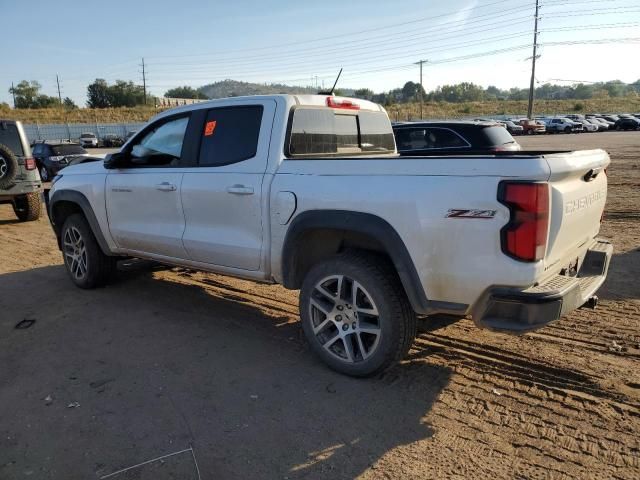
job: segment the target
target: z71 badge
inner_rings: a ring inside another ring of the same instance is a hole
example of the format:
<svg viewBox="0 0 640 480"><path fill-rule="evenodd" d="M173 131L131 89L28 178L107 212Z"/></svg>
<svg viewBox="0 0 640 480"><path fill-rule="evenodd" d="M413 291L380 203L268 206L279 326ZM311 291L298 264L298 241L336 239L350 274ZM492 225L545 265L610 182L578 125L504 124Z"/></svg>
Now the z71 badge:
<svg viewBox="0 0 640 480"><path fill-rule="evenodd" d="M489 210L467 209L449 209L444 218L467 218L486 219L490 219L494 217L496 213L496 210Z"/></svg>

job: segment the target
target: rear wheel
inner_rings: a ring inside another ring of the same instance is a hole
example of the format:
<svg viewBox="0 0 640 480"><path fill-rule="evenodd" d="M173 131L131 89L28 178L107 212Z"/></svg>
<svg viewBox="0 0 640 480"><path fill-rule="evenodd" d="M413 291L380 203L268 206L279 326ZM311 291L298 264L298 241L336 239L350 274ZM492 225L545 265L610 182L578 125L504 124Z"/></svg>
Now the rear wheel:
<svg viewBox="0 0 640 480"><path fill-rule="evenodd" d="M7 189L12 186L19 169L18 162L16 156L7 146L0 144L0 189Z"/></svg>
<svg viewBox="0 0 640 480"><path fill-rule="evenodd" d="M564 130L564 132L568 134L571 133L571 127L565 127Z"/></svg>
<svg viewBox="0 0 640 480"><path fill-rule="evenodd" d="M416 335L416 318L396 273L389 263L383 258L356 251L337 255L314 266L304 279L300 294L300 310L302 325L306 338L317 355L331 368L343 374L361 377L373 375L391 366L406 355Z"/></svg>
<svg viewBox="0 0 640 480"><path fill-rule="evenodd" d="M64 262L68 273L75 285L81 288L89 289L104 285L112 278L116 268L116 258L105 255L102 251L84 216L80 214L73 214L68 217L64 223L61 234L62 249Z"/></svg>
<svg viewBox="0 0 640 480"><path fill-rule="evenodd" d="M42 205L41 198L39 192L34 192L17 197L12 201L14 213L21 222L34 221L40 217Z"/></svg>

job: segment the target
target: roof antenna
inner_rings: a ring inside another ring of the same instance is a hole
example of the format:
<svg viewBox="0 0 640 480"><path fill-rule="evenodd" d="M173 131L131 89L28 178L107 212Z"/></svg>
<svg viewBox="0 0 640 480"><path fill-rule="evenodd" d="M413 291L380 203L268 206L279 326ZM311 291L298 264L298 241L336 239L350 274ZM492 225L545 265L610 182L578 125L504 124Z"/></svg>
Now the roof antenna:
<svg viewBox="0 0 640 480"><path fill-rule="evenodd" d="M330 91L319 91L318 94L321 95L333 95L333 93L337 84L343 69L341 67L340 70L334 83L333 86Z"/></svg>

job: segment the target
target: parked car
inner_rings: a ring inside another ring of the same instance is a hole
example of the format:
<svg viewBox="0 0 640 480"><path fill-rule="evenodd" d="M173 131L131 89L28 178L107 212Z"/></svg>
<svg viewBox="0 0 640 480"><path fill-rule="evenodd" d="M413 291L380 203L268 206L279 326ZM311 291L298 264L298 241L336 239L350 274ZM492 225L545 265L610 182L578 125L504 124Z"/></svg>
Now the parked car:
<svg viewBox="0 0 640 480"><path fill-rule="evenodd" d="M525 134L531 135L534 134L542 134L546 133L546 127L544 122L525 118L526 119L520 119L516 121L523 129Z"/></svg>
<svg viewBox="0 0 640 480"><path fill-rule="evenodd" d="M595 117L597 121L606 123L608 127L608 130L613 130L615 126L615 121L608 120L603 117Z"/></svg>
<svg viewBox="0 0 640 480"><path fill-rule="evenodd" d="M504 127L496 122L480 121L449 121L445 122L411 122L394 124L393 129L399 154L404 156L419 155L479 154L491 154L502 151L515 151L520 150L520 146Z"/></svg>
<svg viewBox="0 0 640 480"><path fill-rule="evenodd" d="M31 150L21 122L10 120L0 120L0 204L11 203L15 214L20 222L37 220L40 216L42 184L35 162L31 155Z"/></svg>
<svg viewBox="0 0 640 480"><path fill-rule="evenodd" d="M615 130L636 130L640 129L640 119L633 117L620 117L615 123Z"/></svg>
<svg viewBox="0 0 640 480"><path fill-rule="evenodd" d="M599 126L591 122L584 118L580 119L578 119L574 120L574 122L582 124L585 132L596 132L599 130Z"/></svg>
<svg viewBox="0 0 640 480"><path fill-rule="evenodd" d="M598 131L606 131L609 129L609 125L606 121L592 117L588 117L590 118L586 118L586 120L594 125L598 128Z"/></svg>
<svg viewBox="0 0 640 480"><path fill-rule="evenodd" d="M554 118L547 119L546 124L546 128L548 132L553 133L558 133L562 132L567 133L580 133L584 131L583 125L564 117L556 117Z"/></svg>
<svg viewBox="0 0 640 480"><path fill-rule="evenodd" d="M126 142L133 136L138 132L134 130L135 131L128 131L125 136L124 141Z"/></svg>
<svg viewBox="0 0 640 480"><path fill-rule="evenodd" d="M112 134L107 134L102 137L102 146L109 148L121 147L124 143L124 139L118 135Z"/></svg>
<svg viewBox="0 0 640 480"><path fill-rule="evenodd" d="M524 128L520 125L517 124L512 121L508 120L498 120L496 122L504 126L511 135L522 135L524 132Z"/></svg>
<svg viewBox="0 0 640 480"><path fill-rule="evenodd" d="M52 179L62 169L72 164L79 162L88 156L88 152L78 144L66 142L45 141L33 144L33 153L42 181L46 182Z"/></svg>
<svg viewBox="0 0 640 480"><path fill-rule="evenodd" d="M609 122L612 122L614 125L615 127L615 122L617 122L619 120L619 116L615 115L602 115L601 119L602 118Z"/></svg>
<svg viewBox="0 0 640 480"><path fill-rule="evenodd" d="M397 157L391 124L382 106L364 100L322 95L271 95L220 99L181 107L158 114L117 153L109 154L105 160L66 168L52 185L48 211L70 280L80 288L92 288L109 281L118 258L131 256L159 260L163 263L273 283L300 290L299 304L302 328L312 350L332 368L353 376L374 375L404 357L416 336L416 314L445 313L471 316L478 327L517 332L538 329L588 302L595 305L594 293L604 281L612 252L611 244L597 237L606 199L608 155L602 149L585 152L514 152L480 158L459 153L443 157ZM503 137L509 133L499 126L470 126L472 131Z"/></svg>
<svg viewBox="0 0 640 480"><path fill-rule="evenodd" d="M84 133L82 133L79 138L80 147L81 146L87 148L94 148L98 146L98 139L96 135L92 133L88 132Z"/></svg>

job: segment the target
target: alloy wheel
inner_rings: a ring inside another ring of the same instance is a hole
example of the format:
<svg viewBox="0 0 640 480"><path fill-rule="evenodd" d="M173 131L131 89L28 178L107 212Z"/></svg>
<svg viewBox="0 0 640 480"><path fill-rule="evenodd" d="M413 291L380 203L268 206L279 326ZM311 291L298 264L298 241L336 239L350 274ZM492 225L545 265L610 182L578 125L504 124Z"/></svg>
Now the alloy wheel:
<svg viewBox="0 0 640 480"><path fill-rule="evenodd" d="M363 361L372 355L379 345L382 332L378 309L372 297L360 283L346 275L332 275L317 282L312 292L309 306L313 332L320 345L330 354L341 361L352 364Z"/></svg>
<svg viewBox="0 0 640 480"><path fill-rule="evenodd" d="M0 156L0 178L2 178L7 174L8 170L8 165L6 160L4 157Z"/></svg>
<svg viewBox="0 0 640 480"><path fill-rule="evenodd" d="M65 261L71 273L77 280L81 280L86 276L87 270L87 255L86 246L81 234L77 228L72 226L66 230L63 241L63 246Z"/></svg>

